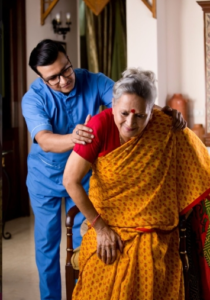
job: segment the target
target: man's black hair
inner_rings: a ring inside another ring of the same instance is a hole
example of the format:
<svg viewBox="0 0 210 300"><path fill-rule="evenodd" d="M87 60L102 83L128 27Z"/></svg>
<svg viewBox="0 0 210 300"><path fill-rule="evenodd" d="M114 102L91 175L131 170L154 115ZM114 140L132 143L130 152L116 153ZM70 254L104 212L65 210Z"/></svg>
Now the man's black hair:
<svg viewBox="0 0 210 300"><path fill-rule="evenodd" d="M66 51L65 50L61 44L55 41L48 39L44 39L33 49L30 55L29 61L29 65L38 75L42 75L37 71L37 66L45 66L53 64L56 60L60 51L66 55Z"/></svg>

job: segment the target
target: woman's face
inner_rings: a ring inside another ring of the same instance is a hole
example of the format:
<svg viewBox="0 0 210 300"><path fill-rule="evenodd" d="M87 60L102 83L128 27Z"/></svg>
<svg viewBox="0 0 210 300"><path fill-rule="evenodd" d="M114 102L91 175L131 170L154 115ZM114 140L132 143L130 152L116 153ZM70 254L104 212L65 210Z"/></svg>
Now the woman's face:
<svg viewBox="0 0 210 300"><path fill-rule="evenodd" d="M120 98L113 103L113 110L114 120L117 127L120 135L122 139L126 142L132 138L140 134L144 130L152 116L152 106L146 101L142 98L135 94L123 94Z"/></svg>

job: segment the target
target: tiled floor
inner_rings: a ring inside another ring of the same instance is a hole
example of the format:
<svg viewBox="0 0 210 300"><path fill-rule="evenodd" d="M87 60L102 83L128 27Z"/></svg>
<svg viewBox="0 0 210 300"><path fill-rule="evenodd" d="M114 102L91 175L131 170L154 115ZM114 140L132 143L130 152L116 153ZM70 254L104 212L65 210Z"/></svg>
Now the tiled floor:
<svg viewBox="0 0 210 300"><path fill-rule="evenodd" d="M2 284L3 294L3 300L40 300L39 289L39 283L38 274L35 262L34 241L33 232L34 228L33 224L34 220L33 214L29 217L20 218L7 222L5 228L5 232L10 232L13 237L9 240L3 240L2 245L2 256L3 264L2 268L3 274L3 280ZM65 214L64 205L62 205L62 232L61 251L60 249L61 256L60 260L62 277L62 300L66 300L65 287L65 274L66 244L65 221Z"/></svg>

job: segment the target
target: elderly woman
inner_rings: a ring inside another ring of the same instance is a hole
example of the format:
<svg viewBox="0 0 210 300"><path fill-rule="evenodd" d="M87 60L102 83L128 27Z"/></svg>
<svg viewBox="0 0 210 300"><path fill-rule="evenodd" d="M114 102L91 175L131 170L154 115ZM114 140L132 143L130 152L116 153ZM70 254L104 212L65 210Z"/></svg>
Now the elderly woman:
<svg viewBox="0 0 210 300"><path fill-rule="evenodd" d="M170 117L153 108L156 95L154 73L137 69L129 69L123 73L123 78L115 83L113 93L113 107L104 111L90 120L88 126L92 128L95 136L93 143L86 145L76 145L67 163L64 174L63 183L71 197L89 222L89 229L83 238L79 259L80 273L79 279L74 291L73 299L78 300L106 300L171 299L176 300L184 299L184 291L182 265L179 255L179 233L178 226L180 214L185 214L195 205L210 193L210 158L206 148L197 137L187 128L183 131L176 133L172 130ZM81 183L82 179L91 167L93 171L90 182L89 197L85 193Z"/></svg>

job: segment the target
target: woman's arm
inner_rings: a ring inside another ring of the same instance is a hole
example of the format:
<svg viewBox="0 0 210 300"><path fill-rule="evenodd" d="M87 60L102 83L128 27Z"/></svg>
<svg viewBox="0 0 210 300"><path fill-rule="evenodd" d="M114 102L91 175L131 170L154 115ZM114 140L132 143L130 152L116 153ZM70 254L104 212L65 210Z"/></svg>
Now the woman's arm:
<svg viewBox="0 0 210 300"><path fill-rule="evenodd" d="M68 193L75 203L79 209L91 224L99 214L88 197L81 183L83 178L89 170L91 166L91 163L79 156L76 152L72 151L71 155L70 155L65 168L63 178L63 183ZM122 253L123 244L119 236L112 230L106 224L100 216L97 220L93 226L96 231L97 237L97 253L99 257L104 263L108 264L113 263L116 258L117 253L116 251L118 247Z"/></svg>
<svg viewBox="0 0 210 300"><path fill-rule="evenodd" d="M70 150L74 147L76 143L79 144L91 143L94 136L92 133L92 129L86 126L86 125L91 118L91 117L92 116L88 115L84 124L85 125L81 124L76 125L76 126L71 134L67 134L63 135L59 134L56 134L51 131L47 130L42 130L38 132L35 136L35 138L38 144L39 144L43 151L47 152L62 153Z"/></svg>

